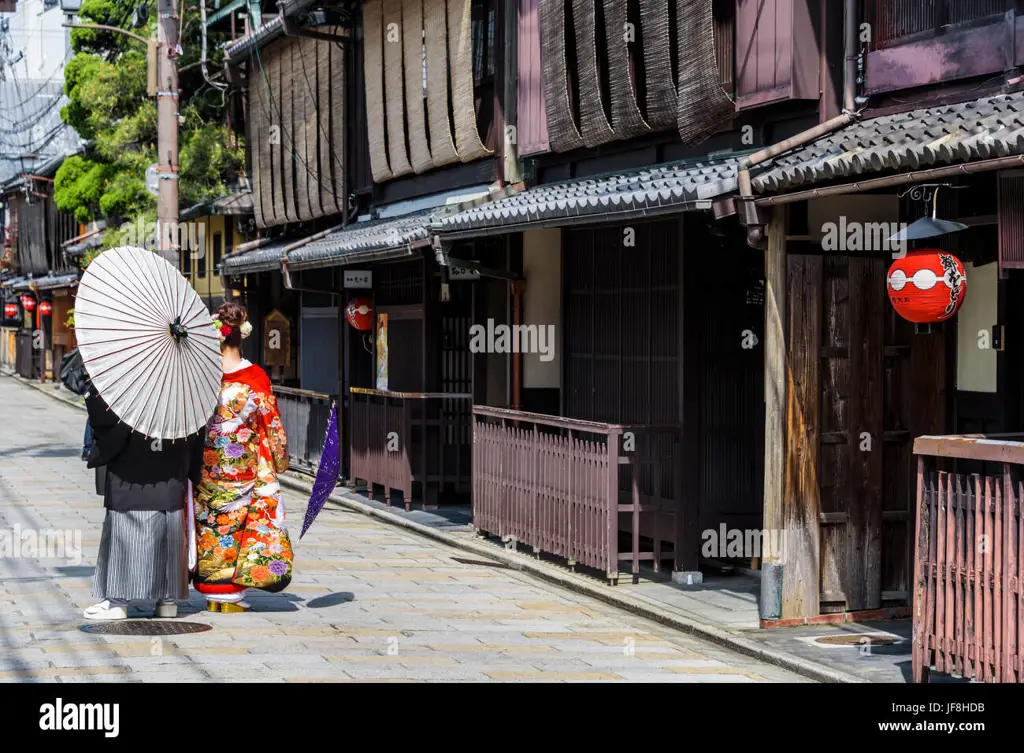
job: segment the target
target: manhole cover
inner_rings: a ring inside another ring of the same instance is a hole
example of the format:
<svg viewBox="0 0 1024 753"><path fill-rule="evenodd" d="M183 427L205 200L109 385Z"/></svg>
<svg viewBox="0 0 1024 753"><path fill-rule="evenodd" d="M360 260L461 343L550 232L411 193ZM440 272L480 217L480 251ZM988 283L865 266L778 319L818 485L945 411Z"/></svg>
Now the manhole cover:
<svg viewBox="0 0 1024 753"><path fill-rule="evenodd" d="M894 638L882 635L864 634L856 634L854 635L826 636L815 639L815 643L837 646L857 646L870 644L871 645L891 645L897 642Z"/></svg>
<svg viewBox="0 0 1024 753"><path fill-rule="evenodd" d="M161 636L197 633L212 630L212 625L186 621L134 620L123 621L100 622L79 626L82 631L93 634L137 636Z"/></svg>

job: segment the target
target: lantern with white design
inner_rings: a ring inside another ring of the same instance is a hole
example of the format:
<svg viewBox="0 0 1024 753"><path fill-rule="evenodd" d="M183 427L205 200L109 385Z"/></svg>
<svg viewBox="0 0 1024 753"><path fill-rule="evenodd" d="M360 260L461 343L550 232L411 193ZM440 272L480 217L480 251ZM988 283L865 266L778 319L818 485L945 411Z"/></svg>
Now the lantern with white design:
<svg viewBox="0 0 1024 753"><path fill-rule="evenodd" d="M364 297L357 297L350 300L346 308L346 312L347 320L353 328L359 331L368 331L373 329L372 304L371 299Z"/></svg>
<svg viewBox="0 0 1024 753"><path fill-rule="evenodd" d="M896 311L905 319L916 324L930 324L943 322L953 317L962 305L966 291L966 277L963 265L956 256L938 249L918 249L909 252L902 258L896 260L889 270L887 281L889 299Z"/></svg>

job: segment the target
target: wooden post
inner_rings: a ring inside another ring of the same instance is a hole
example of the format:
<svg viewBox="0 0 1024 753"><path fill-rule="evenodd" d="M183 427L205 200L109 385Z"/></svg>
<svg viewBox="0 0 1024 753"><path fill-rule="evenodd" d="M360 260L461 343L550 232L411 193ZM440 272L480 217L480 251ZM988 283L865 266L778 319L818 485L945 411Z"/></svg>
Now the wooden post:
<svg viewBox="0 0 1024 753"><path fill-rule="evenodd" d="M761 540L769 543L770 549L762 552L761 619L777 619L781 618L781 586L784 551L777 551L776 542L783 543L784 519L783 515L786 427L786 325L787 295L786 236L788 208L784 205L774 208L768 229L768 246L765 259L765 384L765 443L763 528L766 534Z"/></svg>
<svg viewBox="0 0 1024 753"><path fill-rule="evenodd" d="M818 616L820 609L820 490L818 472L820 429L819 408L820 404L819 383L822 306L823 258L819 255L792 255L787 260L787 324L788 338L786 376L787 380L785 467L785 485L783 508L786 571L782 586L782 619Z"/></svg>

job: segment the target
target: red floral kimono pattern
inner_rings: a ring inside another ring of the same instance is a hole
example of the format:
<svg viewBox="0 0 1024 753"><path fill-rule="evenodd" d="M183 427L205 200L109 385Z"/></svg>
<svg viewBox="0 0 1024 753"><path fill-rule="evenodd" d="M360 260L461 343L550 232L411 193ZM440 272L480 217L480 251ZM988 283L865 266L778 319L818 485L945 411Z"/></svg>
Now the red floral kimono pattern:
<svg viewBox="0 0 1024 753"><path fill-rule="evenodd" d="M290 582L293 556L284 521L284 507L277 475L289 466L287 442L268 377L259 366L250 366L224 376L219 402L209 426L204 452L202 481L194 493L197 543L197 565L194 577L195 588L202 593L237 592L249 587L270 591L280 590Z"/></svg>

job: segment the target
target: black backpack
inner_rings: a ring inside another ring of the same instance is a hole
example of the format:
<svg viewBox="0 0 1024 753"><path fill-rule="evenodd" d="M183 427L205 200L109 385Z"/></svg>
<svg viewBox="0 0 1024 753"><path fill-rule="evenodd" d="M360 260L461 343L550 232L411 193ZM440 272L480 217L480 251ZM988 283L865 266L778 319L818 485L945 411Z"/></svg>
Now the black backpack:
<svg viewBox="0 0 1024 753"><path fill-rule="evenodd" d="M85 395L89 389L89 377L78 349L74 348L62 358L60 369L60 380L67 389L77 395Z"/></svg>

